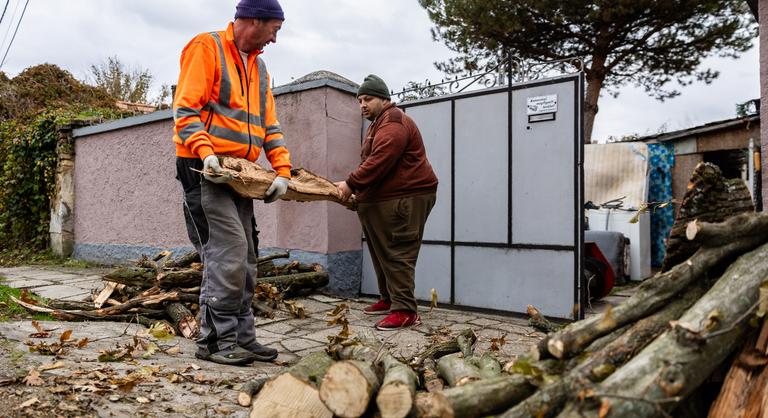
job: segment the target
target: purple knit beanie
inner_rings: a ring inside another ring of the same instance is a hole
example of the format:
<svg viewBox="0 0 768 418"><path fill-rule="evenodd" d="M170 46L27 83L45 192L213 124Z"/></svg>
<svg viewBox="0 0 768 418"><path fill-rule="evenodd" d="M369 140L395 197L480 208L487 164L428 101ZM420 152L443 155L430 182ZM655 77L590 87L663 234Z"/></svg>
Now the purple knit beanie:
<svg viewBox="0 0 768 418"><path fill-rule="evenodd" d="M236 7L235 19L240 18L260 18L285 20L283 11L277 0L241 0Z"/></svg>

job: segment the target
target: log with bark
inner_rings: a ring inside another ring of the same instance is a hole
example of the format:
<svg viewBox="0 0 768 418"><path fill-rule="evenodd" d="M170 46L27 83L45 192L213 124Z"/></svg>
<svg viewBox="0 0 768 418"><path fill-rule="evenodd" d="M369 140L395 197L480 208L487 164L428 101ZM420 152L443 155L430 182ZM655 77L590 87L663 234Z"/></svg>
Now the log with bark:
<svg viewBox="0 0 768 418"><path fill-rule="evenodd" d="M707 283L701 283L686 291L666 307L628 327L603 346L589 347L594 350L579 364L567 372L559 379L543 387L535 393L500 416L502 418L552 417L560 412L568 397L578 393L587 388L590 382L600 382L620 367L654 339L668 328L669 321L677 319L702 296L707 288Z"/></svg>
<svg viewBox="0 0 768 418"><path fill-rule="evenodd" d="M765 394L768 389L768 358L763 350L756 348L759 336L754 332L752 337L746 341L740 352L731 365L719 394L708 414L708 418L759 418L768 415L768 403L765 398ZM764 321L763 329L767 329L768 321Z"/></svg>
<svg viewBox="0 0 768 418"><path fill-rule="evenodd" d="M749 327L746 320L758 305L759 288L768 276L768 243L740 257L729 266L716 283L675 324L673 328L663 334L593 390L594 399L569 403L559 417L595 416L608 417L654 417L670 411L678 401L694 391L726 357L738 347Z"/></svg>
<svg viewBox="0 0 768 418"><path fill-rule="evenodd" d="M303 417L332 418L333 414L320 399L317 386L333 362L326 352L315 352L304 357L298 362L265 383L253 402L250 417L254 418L271 417Z"/></svg>
<svg viewBox="0 0 768 418"><path fill-rule="evenodd" d="M602 313L571 324L562 330L546 337L547 350L557 358L569 358L579 353L591 342L621 326L640 319L654 312L694 281L706 276L709 271L739 255L755 248L765 242L766 238L759 236L746 236L721 246L710 247L703 246L689 259L668 271L649 278L639 285L635 293L623 303Z"/></svg>
<svg viewBox="0 0 768 418"><path fill-rule="evenodd" d="M467 328L459 332L456 336L449 340L444 342L440 342L432 344L414 356L409 363L411 366L418 367L426 359L438 359L443 356L458 352L466 352L476 342L477 337L472 329Z"/></svg>
<svg viewBox="0 0 768 418"><path fill-rule="evenodd" d="M376 403L382 418L403 418L409 415L413 407L415 400L418 377L414 371L407 365L397 359L387 352L382 358L381 364L384 370L384 377L380 389L376 398Z"/></svg>
<svg viewBox="0 0 768 418"><path fill-rule="evenodd" d="M263 169L259 164L244 159L228 157L223 157L220 165L234 177L228 183L237 193L244 197L263 200L267 190L276 176L275 171ZM291 181L288 187L288 191L279 199L302 202L315 201L329 201L338 203L349 208L354 208L354 200L343 201L334 184L330 181L303 168L291 169Z"/></svg>
<svg viewBox="0 0 768 418"><path fill-rule="evenodd" d="M199 331L199 325L195 317L191 312L184 304L177 302L166 304L165 311L171 319L173 327L179 335L183 335L185 338L192 339L198 335Z"/></svg>
<svg viewBox="0 0 768 418"><path fill-rule="evenodd" d="M197 251L190 251L175 259L170 260L166 262L161 266L164 268L181 268L190 267L194 263L200 263L201 259Z"/></svg>
<svg viewBox="0 0 768 418"><path fill-rule="evenodd" d="M333 413L340 417L359 417L366 411L381 385L382 377L381 372L377 365L378 361L384 354L384 348L378 340L368 335L362 335L354 343L346 346L334 354L340 360L329 367L320 385L320 398Z"/></svg>
<svg viewBox="0 0 768 418"><path fill-rule="evenodd" d="M442 391L426 394L417 395L416 405L419 417L432 418L472 418L490 415L501 412L531 395L536 388L525 377L518 375L502 376L470 382L462 386L449 388Z"/></svg>

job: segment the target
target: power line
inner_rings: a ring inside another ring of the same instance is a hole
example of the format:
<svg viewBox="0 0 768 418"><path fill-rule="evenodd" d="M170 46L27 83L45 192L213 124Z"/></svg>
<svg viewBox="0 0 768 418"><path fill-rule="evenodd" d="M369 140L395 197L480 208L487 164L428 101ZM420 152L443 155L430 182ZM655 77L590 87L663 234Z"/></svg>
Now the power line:
<svg viewBox="0 0 768 418"><path fill-rule="evenodd" d="M9 16L9 20L4 31L4 36L3 34L2 42L0 42L0 52L6 48L9 35L13 26L13 22L16 18L19 6L22 0L16 0L15 3L14 8L11 15Z"/></svg>
<svg viewBox="0 0 768 418"><path fill-rule="evenodd" d="M9 52L14 41L20 25L22 20L23 20L24 15L29 2L29 0L26 0L25 5L22 11L22 13L18 21L12 37L4 55L2 61L0 61L0 69L2 68Z"/></svg>
<svg viewBox="0 0 768 418"><path fill-rule="evenodd" d="M10 2L10 0L6 0L5 6L4 6L2 14L0 17L0 24L1 24L3 20Z"/></svg>

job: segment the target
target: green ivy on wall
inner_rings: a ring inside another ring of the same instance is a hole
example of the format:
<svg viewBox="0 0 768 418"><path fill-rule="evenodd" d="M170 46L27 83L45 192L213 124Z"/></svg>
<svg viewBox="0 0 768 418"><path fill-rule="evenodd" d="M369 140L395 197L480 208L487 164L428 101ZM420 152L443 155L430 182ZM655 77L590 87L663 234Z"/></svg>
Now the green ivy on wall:
<svg viewBox="0 0 768 418"><path fill-rule="evenodd" d="M46 111L26 123L15 120L8 120L0 123L0 252L15 251L30 253L43 250L48 247L50 212L50 203L54 193L57 162L57 145L60 135L57 127L75 120L99 121L123 116L114 110L106 109L77 113L70 111ZM71 147L71 143L62 145Z"/></svg>

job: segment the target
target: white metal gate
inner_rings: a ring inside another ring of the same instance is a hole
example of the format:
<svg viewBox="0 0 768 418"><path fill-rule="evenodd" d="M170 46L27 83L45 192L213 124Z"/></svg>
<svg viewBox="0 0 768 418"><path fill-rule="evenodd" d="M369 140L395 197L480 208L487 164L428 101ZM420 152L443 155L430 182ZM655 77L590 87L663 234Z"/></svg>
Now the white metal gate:
<svg viewBox="0 0 768 418"><path fill-rule="evenodd" d="M583 158L582 119L583 75L575 74L493 88L402 103L401 107L415 120L423 136L429 159L439 179L437 202L428 220L416 271L416 298L430 301L430 289L436 289L439 302L459 306L524 313L530 303L549 316L573 319L583 317L582 292L579 285L583 240ZM364 244L362 294L378 294L376 278L367 249Z"/></svg>

